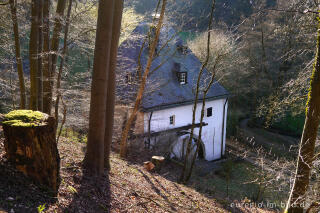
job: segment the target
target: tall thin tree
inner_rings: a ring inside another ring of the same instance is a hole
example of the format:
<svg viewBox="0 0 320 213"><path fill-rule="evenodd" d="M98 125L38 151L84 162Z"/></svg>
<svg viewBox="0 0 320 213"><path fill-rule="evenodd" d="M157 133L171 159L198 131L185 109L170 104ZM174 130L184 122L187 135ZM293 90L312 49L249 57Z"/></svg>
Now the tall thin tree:
<svg viewBox="0 0 320 213"><path fill-rule="evenodd" d="M213 14L215 7L215 0L213 0L211 8L211 10L208 28L207 44L206 51L206 58L204 62L201 67L200 71L198 75L195 94L195 98L193 106L192 123L191 131L189 139L187 144L186 155L184 160L184 164L179 180L179 182L185 182L190 178L187 172L187 168L189 156L191 152L192 141L193 139L195 126L197 106L199 98L201 80L204 71L209 61L210 53L210 49L211 33L213 20ZM191 167L188 169L192 170ZM195 155L197 154L196 152Z"/></svg>
<svg viewBox="0 0 320 213"><path fill-rule="evenodd" d="M135 102L135 104L132 112L127 122L126 123L124 130L122 132L120 146L120 156L124 158L127 154L127 142L128 134L130 130L132 124L135 119L141 103L144 91L147 78L150 70L154 55L156 47L160 34L160 32L163 22L165 11L167 0L162 0L162 4L160 16L156 29L155 37L154 38L150 46L149 54L147 63L140 85Z"/></svg>
<svg viewBox="0 0 320 213"><path fill-rule="evenodd" d="M49 85L47 82L45 87L44 88L44 94L43 105L44 103L43 111L48 114L51 114L52 103L53 91L54 78L55 76L58 54L60 39L60 33L62 28L64 12L66 4L66 0L58 0L56 12L56 16L54 20L54 27L52 35L51 43L50 48L50 56L49 77ZM47 76L44 77L47 78Z"/></svg>
<svg viewBox="0 0 320 213"><path fill-rule="evenodd" d="M320 50L320 14L318 14L318 22L317 42L315 60L313 68L312 75L310 81L310 87L308 96L308 100L306 106L306 118L303 131L302 137L300 142L299 149L297 164L294 183L287 203L286 212L291 213L303 213L306 203L306 193L308 189L311 170L313 165L315 148L315 144L317 136L320 118L320 56L319 58Z"/></svg>
<svg viewBox="0 0 320 213"><path fill-rule="evenodd" d="M35 110L39 109L38 108L37 89L38 58L38 35L39 23L38 16L39 4L39 0L32 0L31 5L31 29L30 33L29 50L30 75L30 109Z"/></svg>
<svg viewBox="0 0 320 213"><path fill-rule="evenodd" d="M112 36L112 31L113 19L115 0L100 0L99 3L98 16L94 57L91 92L90 110L88 140L86 153L84 163L85 161L85 167L94 175L101 175L104 170L104 146L106 115L107 87L108 77L110 66L110 55Z"/></svg>
<svg viewBox="0 0 320 213"><path fill-rule="evenodd" d="M39 111L43 111L43 76L42 67L43 45L43 6L44 0L39 0L38 13L38 23L39 21L38 28L38 60L37 79L37 91L38 109Z"/></svg>
<svg viewBox="0 0 320 213"><path fill-rule="evenodd" d="M18 75L19 79L20 97L20 107L21 109L25 109L26 107L26 94L25 85L23 68L21 52L21 48L19 34L19 30L17 16L17 10L16 5L17 7L17 2L14 0L10 0L9 3L10 3L11 15L12 19L14 36L15 46L15 51L17 67Z"/></svg>
<svg viewBox="0 0 320 213"><path fill-rule="evenodd" d="M43 66L42 68L43 72L43 112L48 113L50 113L51 105L51 101L50 96L51 92L50 87L51 89L52 84L50 79L52 79L50 69L50 22L49 17L50 5L50 1L45 0L43 6L43 56L42 60Z"/></svg>
<svg viewBox="0 0 320 213"><path fill-rule="evenodd" d="M119 40L120 36L121 24L123 9L123 0L115 0L114 14L112 32L112 38L110 58L108 85L107 97L106 106L106 126L105 130L104 147L105 152L104 155L104 167L109 170L110 168L110 149L112 141L112 136L114 120L114 116L115 94L115 71L117 63L117 56Z"/></svg>
<svg viewBox="0 0 320 213"><path fill-rule="evenodd" d="M58 72L56 88L56 93L55 112L56 128L58 124L59 105L60 100L61 96L61 90L60 92L62 74L65 60L67 53L67 48L68 34L69 30L70 20L72 5L73 0L69 0L69 2L67 12L65 25L64 30L64 40L62 52L60 59L59 71Z"/></svg>

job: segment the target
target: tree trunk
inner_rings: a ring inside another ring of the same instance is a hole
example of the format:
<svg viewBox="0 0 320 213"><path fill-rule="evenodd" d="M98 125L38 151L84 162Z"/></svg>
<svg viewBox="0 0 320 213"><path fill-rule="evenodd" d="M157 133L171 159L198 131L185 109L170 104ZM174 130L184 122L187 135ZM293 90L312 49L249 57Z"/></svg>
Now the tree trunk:
<svg viewBox="0 0 320 213"><path fill-rule="evenodd" d="M310 82L310 86L306 108L306 118L303 132L300 144L298 158L297 163L297 167L293 187L288 200L286 211L289 213L302 213L305 207L306 193L308 189L309 183L310 173L313 166L315 147L315 141L316 141L320 118L320 59L319 55L320 51L320 22L318 26L317 42L317 46L315 60L312 74Z"/></svg>
<svg viewBox="0 0 320 213"><path fill-rule="evenodd" d="M57 192L59 187L60 181L59 175L60 159L55 138L55 123L54 118L44 114L45 118L44 120L40 125L30 126L16 126L4 123L3 121L3 127L5 138L4 146L5 145L6 156L10 162L12 162L16 169L22 172L27 176L49 187L55 192Z"/></svg>
<svg viewBox="0 0 320 213"><path fill-rule="evenodd" d="M43 92L48 95L45 96L44 103L45 103L44 112L50 115L51 115L52 102L52 98L53 94L52 93L54 81L56 67L60 38L60 34L62 27L64 13L66 2L66 0L58 0L56 13L56 17L54 23L54 27L51 42L50 66L49 70L50 76L49 80L50 82L49 87L46 87L46 91Z"/></svg>
<svg viewBox="0 0 320 213"><path fill-rule="evenodd" d="M104 170L104 146L106 114L106 108L108 81L108 76L110 68L110 53L112 37L113 14L114 10L114 0L100 0L99 3L97 27L93 69L91 95L89 125L88 140L85 158L85 165L88 170L90 170L92 175L101 175Z"/></svg>
<svg viewBox="0 0 320 213"><path fill-rule="evenodd" d="M37 89L38 58L38 35L39 23L38 16L39 0L32 0L31 5L32 5L31 12L31 29L30 33L29 50L30 75L30 109L35 110L39 109L38 108Z"/></svg>
<svg viewBox="0 0 320 213"><path fill-rule="evenodd" d="M50 89L52 86L51 82L50 63L50 28L49 13L50 1L45 0L43 6L43 65L42 69L43 73L43 112L50 114L51 104L50 93Z"/></svg>
<svg viewBox="0 0 320 213"><path fill-rule="evenodd" d="M114 11L112 31L112 38L110 54L110 62L109 73L107 93L106 110L106 117L104 145L104 151L105 149L104 158L104 167L110 171L110 160L109 162L111 143L112 145L112 138L114 119L115 92L115 72L117 64L117 59L118 47L120 35L122 17L123 9L123 0L115 0Z"/></svg>
<svg viewBox="0 0 320 213"><path fill-rule="evenodd" d="M20 94L20 107L21 109L25 109L26 107L26 94L25 87L24 76L22 60L20 48L20 42L18 25L17 14L16 3L14 0L10 0L10 6L12 19L13 25L14 37L15 45L15 49L17 68L19 80Z"/></svg>
<svg viewBox="0 0 320 213"><path fill-rule="evenodd" d="M43 27L43 1L45 0L39 0L38 17L39 24L38 27L38 61L37 80L37 91L38 109L39 111L43 111L43 74L42 67L43 47L43 35L42 31Z"/></svg>
<svg viewBox="0 0 320 213"><path fill-rule="evenodd" d="M149 149L150 149L151 139L151 123L152 119L153 111L151 111L150 114L148 121L148 139L146 148Z"/></svg>
<svg viewBox="0 0 320 213"><path fill-rule="evenodd" d="M188 164L189 155L191 154L191 148L193 137L195 125L195 121L197 106L199 93L200 87L200 82L203 72L205 68L208 63L210 55L210 46L211 34L212 24L213 14L215 7L215 0L213 0L211 10L208 29L207 46L206 50L207 52L206 59L204 63L202 64L201 69L199 73L197 81L195 97L193 109L192 120L192 124L190 136L187 146L186 155L184 160L184 164L179 180L179 182L185 182L188 177L186 177L186 175ZM197 154L196 152L195 155Z"/></svg>
<svg viewBox="0 0 320 213"><path fill-rule="evenodd" d="M127 123L126 124L125 128L122 133L120 145L120 156L124 158L127 154L127 140L129 131L138 111L143 95L146 82L151 66L156 47L160 35L160 31L162 26L167 0L163 0L162 5L161 12L158 24L157 24L155 37L150 48L147 64L145 71L143 75L139 89L137 95L133 111L130 116Z"/></svg>
<svg viewBox="0 0 320 213"><path fill-rule="evenodd" d="M200 125L199 134L196 145L196 150L192 158L191 164L188 172L184 181L184 182L188 182L191 177L193 168L199 151L201 145L202 135L203 123L205 107L206 100L206 96L214 81L215 75L215 73L212 73L211 79L207 87L203 93L202 104L201 114L200 121ZM222 147L222 144L221 145Z"/></svg>
<svg viewBox="0 0 320 213"><path fill-rule="evenodd" d="M70 22L70 18L72 6L72 1L74 0L69 0L69 3L67 13L66 21L64 31L64 42L63 47L62 54L60 58L60 63L59 70L57 78L56 93L57 94L55 106L55 113L56 127L57 127L59 120L58 116L59 112L59 103L61 96L60 88L61 86L61 78L64 65L65 59L67 52L67 45L69 26Z"/></svg>

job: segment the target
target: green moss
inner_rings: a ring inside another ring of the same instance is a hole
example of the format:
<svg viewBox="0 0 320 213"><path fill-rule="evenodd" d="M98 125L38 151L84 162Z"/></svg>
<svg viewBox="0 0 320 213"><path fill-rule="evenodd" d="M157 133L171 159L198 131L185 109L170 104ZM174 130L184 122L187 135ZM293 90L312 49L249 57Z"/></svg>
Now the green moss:
<svg viewBox="0 0 320 213"><path fill-rule="evenodd" d="M319 83L319 69L318 71L319 64L319 60L318 60L320 56L319 55L320 36L320 32L318 30L317 41L317 50L314 62L312 74L310 81L310 85L308 93L308 97L306 105L306 109L305 113L307 117L307 115L309 110L310 104L312 97L312 95L313 87ZM317 17L318 21L318 29L320 29L320 17Z"/></svg>
<svg viewBox="0 0 320 213"><path fill-rule="evenodd" d="M5 115L4 119L3 124L13 126L18 126L27 127L38 126L42 124L42 123L46 118L45 114L41 113L43 112L28 110L14 110Z"/></svg>

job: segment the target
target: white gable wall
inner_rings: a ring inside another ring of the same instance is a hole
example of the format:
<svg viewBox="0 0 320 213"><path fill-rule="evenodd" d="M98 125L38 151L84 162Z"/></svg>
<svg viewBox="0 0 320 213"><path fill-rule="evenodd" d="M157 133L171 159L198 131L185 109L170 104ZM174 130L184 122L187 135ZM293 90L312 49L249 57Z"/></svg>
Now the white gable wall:
<svg viewBox="0 0 320 213"><path fill-rule="evenodd" d="M205 159L209 161L214 160L221 158L221 142L223 121L223 117L225 117L224 128L223 143L225 146L226 128L227 108L228 102L226 105L225 116L223 116L225 101L226 103L226 99L217 99L219 100L207 101L205 107L205 115L203 121L209 125L203 127L202 134L202 140L205 146ZM192 124L192 112L193 104L188 105L179 106L172 108L155 111L153 113L151 121L151 132L156 132L165 130L184 126ZM144 113L144 130L146 134L148 131L148 121L150 116L150 112ZM196 119L196 123L200 123L200 117L202 105L200 102L197 106ZM207 118L207 108L212 107L212 116ZM173 114L175 117L174 125L170 125L170 118ZM198 136L199 128L195 128L194 134ZM225 147L224 145L223 151L224 153Z"/></svg>

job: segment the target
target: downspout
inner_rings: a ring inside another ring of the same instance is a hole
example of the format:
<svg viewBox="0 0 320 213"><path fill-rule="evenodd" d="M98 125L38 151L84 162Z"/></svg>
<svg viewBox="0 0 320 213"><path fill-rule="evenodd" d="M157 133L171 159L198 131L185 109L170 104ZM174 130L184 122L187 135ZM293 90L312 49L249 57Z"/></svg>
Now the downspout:
<svg viewBox="0 0 320 213"><path fill-rule="evenodd" d="M228 101L228 98L226 98L226 100L224 104L223 112L223 116L222 129L221 144L221 158L223 157L223 153L224 141L224 135L225 131L224 133L225 125L225 119L226 105Z"/></svg>
<svg viewBox="0 0 320 213"><path fill-rule="evenodd" d="M148 122L148 135L147 148L150 149L151 139L151 121L153 113L153 112L154 111L150 112L150 114Z"/></svg>

